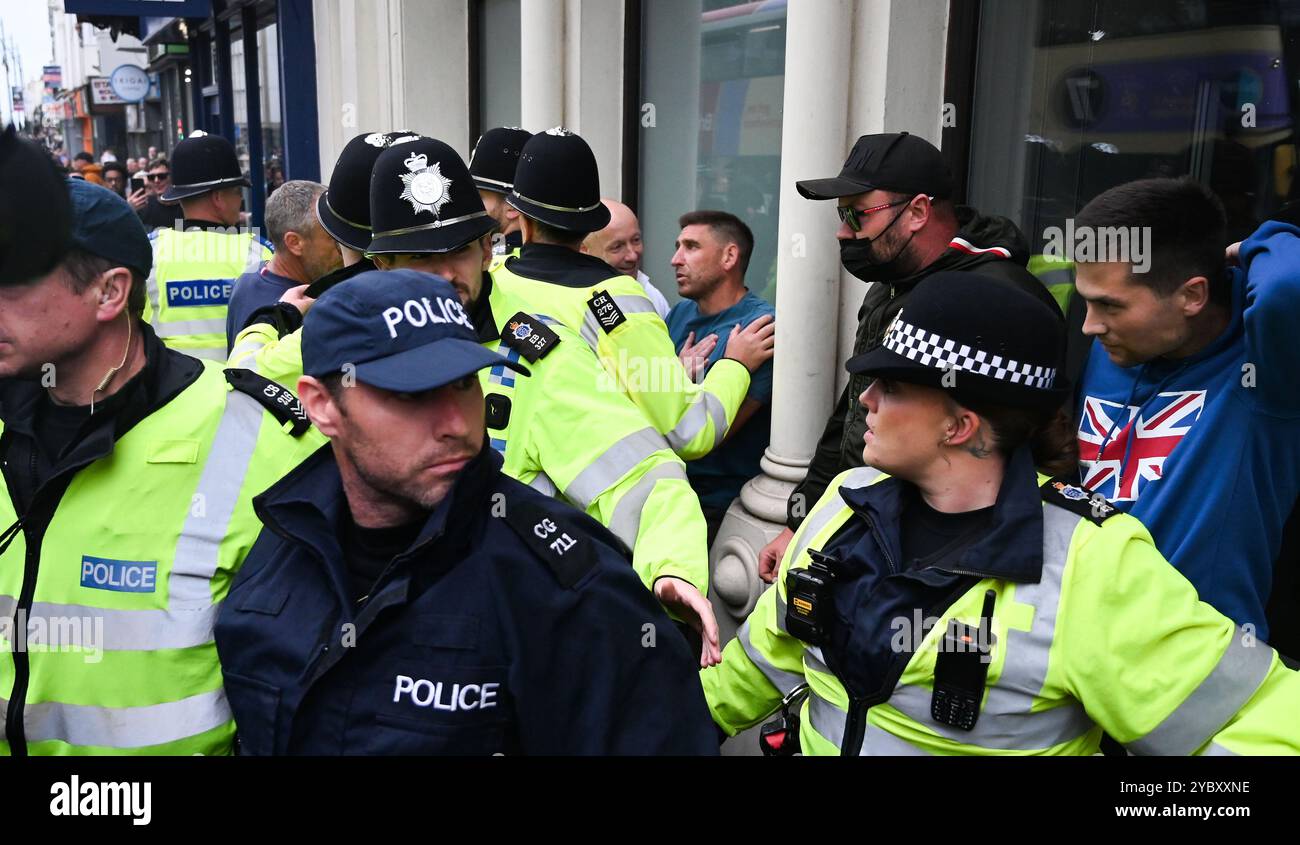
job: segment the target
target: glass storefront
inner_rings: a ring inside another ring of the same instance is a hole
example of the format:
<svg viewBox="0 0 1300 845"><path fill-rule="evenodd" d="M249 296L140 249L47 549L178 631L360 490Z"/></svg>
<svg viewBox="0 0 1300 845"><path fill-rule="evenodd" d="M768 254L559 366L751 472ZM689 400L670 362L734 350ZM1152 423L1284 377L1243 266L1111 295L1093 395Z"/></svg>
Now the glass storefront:
<svg viewBox="0 0 1300 845"><path fill-rule="evenodd" d="M520 0L479 0L480 27L478 48L480 89L479 101L481 131L504 126L517 127L521 122L520 63L519 47L521 5Z"/></svg>
<svg viewBox="0 0 1300 845"><path fill-rule="evenodd" d="M260 102L261 142L261 162L250 162L247 91L244 63L244 34L241 28L231 33L231 67L235 124L235 146L243 168L252 178L262 178L267 196L284 181L283 162L283 135L280 102L279 55L276 24L271 23L256 31L258 79Z"/></svg>
<svg viewBox="0 0 1300 845"><path fill-rule="evenodd" d="M738 3L733 0L656 0L643 4L642 93L640 115L640 216L646 248L642 269L671 302L677 300L671 265L680 214L697 209L720 209L736 214L752 228L756 243L746 280L750 290L772 303L775 299L780 156L785 61L786 7L784 0Z"/></svg>
<svg viewBox="0 0 1300 845"><path fill-rule="evenodd" d="M1146 177L1189 175L1216 191L1228 211L1230 237L1238 240L1300 192L1295 175L1295 94L1300 91L1300 0L1093 0L1043 0L1031 3L996 0L982 4L969 181L970 202L986 213L1006 214L1020 224L1034 251L1041 253L1047 228L1060 225L1100 192L1123 182Z"/></svg>

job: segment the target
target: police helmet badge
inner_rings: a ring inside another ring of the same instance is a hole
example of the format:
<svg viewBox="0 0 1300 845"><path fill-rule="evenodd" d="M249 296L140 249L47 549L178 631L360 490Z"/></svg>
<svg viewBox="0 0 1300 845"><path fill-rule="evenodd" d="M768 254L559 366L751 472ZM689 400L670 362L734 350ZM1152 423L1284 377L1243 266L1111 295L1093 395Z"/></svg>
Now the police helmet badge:
<svg viewBox="0 0 1300 845"><path fill-rule="evenodd" d="M404 185L400 198L410 202L414 212L428 211L438 218L441 207L449 201L450 180L441 173L439 163L428 164L427 156L422 153L413 153L403 161L410 172L399 175Z"/></svg>
<svg viewBox="0 0 1300 845"><path fill-rule="evenodd" d="M364 138L364 142L378 148L386 148L388 145L388 136L384 133L371 133Z"/></svg>
<svg viewBox="0 0 1300 845"><path fill-rule="evenodd" d="M513 337L519 340L525 340L533 334L532 328L528 323L524 323L520 321L512 321L507 325L513 336Z"/></svg>
<svg viewBox="0 0 1300 845"><path fill-rule="evenodd" d="M1069 485L1059 482L1054 482L1053 487L1057 489L1062 496L1068 499L1078 501L1084 500L1089 498L1088 493L1074 485Z"/></svg>

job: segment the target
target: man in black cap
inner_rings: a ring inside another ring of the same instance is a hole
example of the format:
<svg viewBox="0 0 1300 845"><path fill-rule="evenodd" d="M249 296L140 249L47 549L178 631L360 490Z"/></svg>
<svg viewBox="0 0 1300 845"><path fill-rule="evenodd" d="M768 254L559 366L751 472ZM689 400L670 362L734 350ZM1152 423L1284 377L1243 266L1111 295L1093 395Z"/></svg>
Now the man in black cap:
<svg viewBox="0 0 1300 845"><path fill-rule="evenodd" d="M905 304L908 293L925 277L943 270L965 270L1003 279L1026 289L1061 313L1046 288L1026 268L1029 247L1016 225L1006 218L985 216L952 202L952 177L938 149L920 137L904 132L860 136L837 177L799 181L796 186L803 198L836 201L841 224L837 233L843 267L852 275L871 284L863 299L853 350L855 356L878 344L891 320ZM759 573L770 582L784 550L812 504L820 498L831 478L849 468L862 466L861 444L865 428L865 411L856 400L871 381L868 373L853 374L829 417L806 476L789 498L787 528L761 551Z"/></svg>
<svg viewBox="0 0 1300 845"><path fill-rule="evenodd" d="M715 754L718 746L689 653L624 559L617 539L589 517L502 474L502 460L488 443L479 370L495 367L523 379L529 368L483 347L456 291L440 277L411 270L361 274L328 290L305 317L301 382L306 408L332 443L256 500L265 528L220 616L216 639L243 754ZM448 211L446 184L427 180L410 187L410 199ZM408 172L430 175L431 151L407 143L420 167Z"/></svg>
<svg viewBox="0 0 1300 845"><path fill-rule="evenodd" d="M487 212L497 223L498 229L493 238L493 252L499 262L505 255L514 254L522 245L522 232L518 211L506 202L506 198L513 189L516 170L523 147L532 136L527 130L511 127L497 127L489 130L480 137L471 155L469 168Z"/></svg>
<svg viewBox="0 0 1300 845"><path fill-rule="evenodd" d="M558 127L532 137L523 149L514 188L505 201L522 213L524 244L518 256L509 258L492 272L494 282L533 311L554 318L582 336L620 387L642 411L648 421L684 460L703 457L723 441L748 389L751 373L773 356L774 327L770 319L761 319L742 329L735 326L727 342L727 356L714 364L700 384L693 383L679 360L665 324L636 278L619 273L602 259L580 252L585 237L610 223L610 210L601 202L596 161L591 149L581 137Z"/></svg>
<svg viewBox="0 0 1300 845"><path fill-rule="evenodd" d="M234 147L224 137L195 133L175 146L171 163L171 184L160 198L164 204L179 204L185 217L172 229L160 229L151 234L155 264L148 280L145 319L154 325L159 337L170 347L197 357L225 361L227 356L226 322L227 308L235 280L246 272L254 272L273 255L273 247L254 230L237 228L241 218L242 189L250 184L241 171Z"/></svg>
<svg viewBox="0 0 1300 845"><path fill-rule="evenodd" d="M250 373L231 371L166 348L141 316L153 256L143 226L124 198L83 180L67 180L63 199L72 209L69 244L55 268L22 282L6 272L0 285L0 620L27 619L31 631L54 632L0 653L7 711L0 720L0 754L228 754L234 730L211 643L216 609L257 533L251 495L276 480L321 443L290 394ZM8 197L11 183L0 164L0 198Z"/></svg>

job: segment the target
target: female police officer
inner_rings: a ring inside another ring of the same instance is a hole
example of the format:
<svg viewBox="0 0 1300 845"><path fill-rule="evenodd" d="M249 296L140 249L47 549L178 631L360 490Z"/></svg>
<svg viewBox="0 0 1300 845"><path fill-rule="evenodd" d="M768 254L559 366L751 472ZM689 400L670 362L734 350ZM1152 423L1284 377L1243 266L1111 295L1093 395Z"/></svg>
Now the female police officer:
<svg viewBox="0 0 1300 845"><path fill-rule="evenodd" d="M1036 475L1034 444L1067 391L1057 373L1064 344L1059 321L1048 319L1034 297L989 277L954 272L937 274L920 283L878 347L849 360L848 369L876 377L860 399L868 411L863 468L840 474L808 518L785 555L776 586L765 593L717 666L702 673L714 720L732 736L782 706L783 717L765 728L765 750L790 752L797 740L809 754L1092 754L1104 730L1137 754L1300 753L1300 676L1284 668L1275 652L1200 600L1188 582L1162 558L1142 524L1069 481Z"/></svg>

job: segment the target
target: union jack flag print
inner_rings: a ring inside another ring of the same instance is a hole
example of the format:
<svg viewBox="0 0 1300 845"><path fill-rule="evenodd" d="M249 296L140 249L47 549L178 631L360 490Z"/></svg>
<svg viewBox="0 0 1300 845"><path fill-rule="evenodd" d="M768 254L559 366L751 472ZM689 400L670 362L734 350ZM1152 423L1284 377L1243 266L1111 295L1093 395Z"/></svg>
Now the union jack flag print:
<svg viewBox="0 0 1300 845"><path fill-rule="evenodd" d="M1137 499L1146 483L1161 478L1166 460L1199 418L1205 406L1206 390L1162 392L1141 408L1091 397L1085 398L1078 434L1079 455L1084 487L1094 490L1114 502L1129 502ZM1127 449L1127 463L1120 470Z"/></svg>

